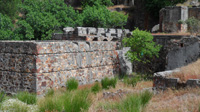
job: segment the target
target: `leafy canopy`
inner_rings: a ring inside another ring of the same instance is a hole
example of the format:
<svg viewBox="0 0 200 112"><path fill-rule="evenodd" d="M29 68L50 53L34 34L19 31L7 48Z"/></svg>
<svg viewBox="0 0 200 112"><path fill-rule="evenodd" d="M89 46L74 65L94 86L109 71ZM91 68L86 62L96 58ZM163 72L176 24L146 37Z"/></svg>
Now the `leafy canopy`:
<svg viewBox="0 0 200 112"><path fill-rule="evenodd" d="M25 0L23 4L20 7L21 10L19 11L24 15L18 19L20 20L17 23L18 27L15 32L16 32L16 38L22 39L26 39L31 40L29 39L42 40L47 40L51 38L52 34L53 33L57 30L61 30L63 27L72 26L70 27L80 26L82 25L82 21L78 14L73 8L69 6L69 8L64 2L64 0Z"/></svg>
<svg viewBox="0 0 200 112"><path fill-rule="evenodd" d="M124 38L122 41L125 47L130 47L130 49L126 54L129 60L133 61L131 62L136 61L145 63L149 61L148 59L144 60L144 57L151 57L155 56L153 55L158 56L161 46L160 45L156 45L155 41L154 43L153 40L153 35L152 37L151 33L144 31L142 31L137 28L132 32L132 36L128 38Z"/></svg>
<svg viewBox="0 0 200 112"><path fill-rule="evenodd" d="M13 25L11 19L7 16L4 15L0 13L0 40L10 40L12 36L13 32L12 33Z"/></svg>

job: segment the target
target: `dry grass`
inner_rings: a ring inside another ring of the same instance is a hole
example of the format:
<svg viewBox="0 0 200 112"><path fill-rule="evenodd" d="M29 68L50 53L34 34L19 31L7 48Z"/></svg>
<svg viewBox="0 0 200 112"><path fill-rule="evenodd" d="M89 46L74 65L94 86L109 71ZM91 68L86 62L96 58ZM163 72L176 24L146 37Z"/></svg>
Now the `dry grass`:
<svg viewBox="0 0 200 112"><path fill-rule="evenodd" d="M200 63L200 59L195 62L181 68L180 67L180 72L176 72L171 75L170 77L177 78L179 78L181 82L185 82L189 79L200 79L200 68L199 70Z"/></svg>
<svg viewBox="0 0 200 112"><path fill-rule="evenodd" d="M163 93L156 95L152 98L145 110L147 111L145 112L198 112L200 103L200 91L198 87L198 89L194 88L193 89L189 88L188 89L176 91L168 90Z"/></svg>

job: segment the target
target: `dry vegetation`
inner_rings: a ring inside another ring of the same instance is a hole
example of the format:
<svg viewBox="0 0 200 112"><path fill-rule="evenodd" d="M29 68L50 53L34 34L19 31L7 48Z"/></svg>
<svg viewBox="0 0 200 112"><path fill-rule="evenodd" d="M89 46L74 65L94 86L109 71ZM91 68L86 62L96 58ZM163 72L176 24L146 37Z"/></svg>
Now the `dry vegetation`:
<svg viewBox="0 0 200 112"><path fill-rule="evenodd" d="M200 63L200 59L195 62L181 68L180 67L180 72L175 72L169 77L178 78L179 78L181 82L185 82L189 79L200 79L200 68L199 70Z"/></svg>
<svg viewBox="0 0 200 112"><path fill-rule="evenodd" d="M151 100L146 108L146 112L197 112L199 111L200 99L200 92L199 88L193 88L195 89L188 88L188 89L176 91L168 90L160 94L154 96Z"/></svg>

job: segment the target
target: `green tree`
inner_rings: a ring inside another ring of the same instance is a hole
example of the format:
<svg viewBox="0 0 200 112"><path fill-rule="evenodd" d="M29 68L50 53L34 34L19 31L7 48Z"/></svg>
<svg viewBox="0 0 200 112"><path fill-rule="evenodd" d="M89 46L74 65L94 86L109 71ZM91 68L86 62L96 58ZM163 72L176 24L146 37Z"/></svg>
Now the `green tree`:
<svg viewBox="0 0 200 112"><path fill-rule="evenodd" d="M124 38L122 41L123 45L126 47L130 47L130 49L126 54L129 60L133 62L135 61L140 62L141 62L145 63L149 61L149 60L146 59L144 60L145 57L149 57L152 58L153 56L157 56L157 58L161 47L160 45L156 45L155 41L154 43L153 40L153 35L152 37L151 33L144 31L142 31L137 28L132 32L132 36L128 38Z"/></svg>
<svg viewBox="0 0 200 112"><path fill-rule="evenodd" d="M0 13L1 13L8 16L12 19L13 19L17 16L18 12L17 14L18 8L18 6L21 2L21 0L0 0Z"/></svg>
<svg viewBox="0 0 200 112"><path fill-rule="evenodd" d="M23 16L19 18L19 19L18 23L17 21L18 27L15 31L16 37L18 39L25 39L31 40L29 39L43 40L47 40L51 38L52 34L53 33L57 30L62 30L63 27L67 27L68 26L73 27L78 26L82 26L82 18L73 8L69 6L69 8L64 2L64 0L25 0L21 6L20 4L20 12L21 12Z"/></svg>
<svg viewBox="0 0 200 112"><path fill-rule="evenodd" d="M13 25L11 19L7 16L4 15L0 13L0 40L7 40L12 39L12 35L13 33L12 28L13 30Z"/></svg>

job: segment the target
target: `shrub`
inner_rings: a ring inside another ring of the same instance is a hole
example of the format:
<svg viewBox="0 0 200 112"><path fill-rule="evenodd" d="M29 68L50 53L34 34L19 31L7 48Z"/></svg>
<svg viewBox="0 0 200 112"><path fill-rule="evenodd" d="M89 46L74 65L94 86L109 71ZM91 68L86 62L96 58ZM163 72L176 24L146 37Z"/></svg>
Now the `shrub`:
<svg viewBox="0 0 200 112"><path fill-rule="evenodd" d="M134 62L134 61L146 63L150 61L146 58L144 61L144 57L147 57L152 58L154 56L158 57L159 52L161 47L160 45L156 45L155 41L154 43L153 40L153 35L152 37L151 33L144 31L142 31L137 28L132 32L132 36L129 38L125 38L122 40L124 47L130 47L130 49L126 54L126 55L130 61Z"/></svg>
<svg viewBox="0 0 200 112"><path fill-rule="evenodd" d="M87 111L90 105L91 105L91 101L88 98L89 92L90 94L89 90L85 89L86 90L79 90L72 92L66 92L63 99L64 99L64 110L70 112L74 112Z"/></svg>
<svg viewBox="0 0 200 112"><path fill-rule="evenodd" d="M7 40L12 39L12 37L13 31L12 33L13 26L12 22L10 18L0 13L0 40Z"/></svg>
<svg viewBox="0 0 200 112"><path fill-rule="evenodd" d="M125 77L123 80L123 81L125 84L133 86L133 87L136 86L137 82L138 82L142 79L141 78L140 76L136 76L132 78Z"/></svg>
<svg viewBox="0 0 200 112"><path fill-rule="evenodd" d="M15 95L16 98L21 101L28 104L36 104L37 100L37 98L36 94L31 93L24 91L25 92L20 92Z"/></svg>
<svg viewBox="0 0 200 112"><path fill-rule="evenodd" d="M106 6L94 6L92 7L89 6L85 7L82 14L81 14L83 18L83 26L88 27L122 27L126 24L128 16L118 12L112 12L107 9Z"/></svg>
<svg viewBox="0 0 200 112"><path fill-rule="evenodd" d="M69 6L69 8L64 2L64 0L25 0L21 6L20 4L20 12L21 12L23 16L21 17L19 17L18 27L15 32L17 37L17 39L29 40L33 39L38 40L47 40L51 38L52 34L53 33L57 30L61 29L61 31L63 27L72 26L70 27L81 26L82 24L82 19L79 15L73 8Z"/></svg>
<svg viewBox="0 0 200 112"><path fill-rule="evenodd" d="M72 78L68 80L66 84L67 90L71 91L72 90L76 90L77 89L79 84L77 80L74 78Z"/></svg>
<svg viewBox="0 0 200 112"><path fill-rule="evenodd" d="M94 93L98 93L101 89L101 88L99 83L95 83L95 84L91 89L92 92Z"/></svg>
<svg viewBox="0 0 200 112"><path fill-rule="evenodd" d="M38 107L35 105L27 105L27 104L20 101L16 99L8 99L10 100L6 100L2 103L0 111L1 110L4 112L29 112L31 109L31 112L38 112Z"/></svg>
<svg viewBox="0 0 200 112"><path fill-rule="evenodd" d="M191 17L185 21L189 28L189 32L193 35L193 34L197 34L200 33L200 21L194 17Z"/></svg>
<svg viewBox="0 0 200 112"><path fill-rule="evenodd" d="M103 89L109 89L111 87L115 88L115 87L117 83L117 79L116 78L112 78L110 79L107 77L101 80L101 84Z"/></svg>

